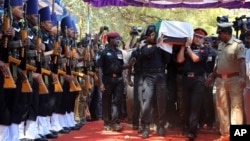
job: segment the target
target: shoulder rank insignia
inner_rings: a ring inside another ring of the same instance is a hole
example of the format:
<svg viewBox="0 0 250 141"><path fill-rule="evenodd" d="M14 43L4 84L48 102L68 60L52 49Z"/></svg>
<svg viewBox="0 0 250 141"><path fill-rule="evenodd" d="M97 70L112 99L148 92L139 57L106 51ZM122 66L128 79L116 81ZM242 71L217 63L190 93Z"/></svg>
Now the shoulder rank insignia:
<svg viewBox="0 0 250 141"><path fill-rule="evenodd" d="M153 46L151 45L147 45L147 48L151 48Z"/></svg>

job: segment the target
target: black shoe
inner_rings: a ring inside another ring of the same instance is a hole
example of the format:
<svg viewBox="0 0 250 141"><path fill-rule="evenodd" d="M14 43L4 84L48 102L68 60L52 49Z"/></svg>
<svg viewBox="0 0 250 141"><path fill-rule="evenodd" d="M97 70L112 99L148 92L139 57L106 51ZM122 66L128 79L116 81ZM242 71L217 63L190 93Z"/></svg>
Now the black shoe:
<svg viewBox="0 0 250 141"><path fill-rule="evenodd" d="M58 138L58 135L53 134L51 133L52 134L47 134L46 137L48 139L53 139Z"/></svg>
<svg viewBox="0 0 250 141"><path fill-rule="evenodd" d="M82 125L83 124L78 123L75 124L76 127L80 127L81 129Z"/></svg>
<svg viewBox="0 0 250 141"><path fill-rule="evenodd" d="M58 132L61 134L67 134L71 131L63 129Z"/></svg>
<svg viewBox="0 0 250 141"><path fill-rule="evenodd" d="M20 141L34 141L32 139L22 138L24 139L20 139Z"/></svg>
<svg viewBox="0 0 250 141"><path fill-rule="evenodd" d="M51 133L57 135L58 135L58 132L53 130L50 130Z"/></svg>
<svg viewBox="0 0 250 141"><path fill-rule="evenodd" d="M133 125L132 128L134 130L138 130L139 128L139 126L137 125Z"/></svg>
<svg viewBox="0 0 250 141"><path fill-rule="evenodd" d="M145 139L145 138L149 138L149 130L143 130L142 133L142 138Z"/></svg>
<svg viewBox="0 0 250 141"><path fill-rule="evenodd" d="M163 136L163 138L166 134L166 131L164 127L160 127L157 131L157 133L159 136Z"/></svg>
<svg viewBox="0 0 250 141"><path fill-rule="evenodd" d="M189 139L193 140L196 136L194 133L190 132L186 132L184 135L184 136L189 138Z"/></svg>
<svg viewBox="0 0 250 141"><path fill-rule="evenodd" d="M104 126L103 130L106 131L111 131L111 129L110 125L104 125Z"/></svg>
<svg viewBox="0 0 250 141"><path fill-rule="evenodd" d="M114 124L113 126L112 124L112 130L115 131L119 132L123 130L123 127L122 126L118 124Z"/></svg>
<svg viewBox="0 0 250 141"><path fill-rule="evenodd" d="M74 126L69 128L72 130L79 130L81 128L78 126Z"/></svg>
<svg viewBox="0 0 250 141"><path fill-rule="evenodd" d="M48 141L48 139L46 138L38 138L34 139L34 141Z"/></svg>
<svg viewBox="0 0 250 141"><path fill-rule="evenodd" d="M71 131L71 128L67 127L63 127L64 130L67 130Z"/></svg>

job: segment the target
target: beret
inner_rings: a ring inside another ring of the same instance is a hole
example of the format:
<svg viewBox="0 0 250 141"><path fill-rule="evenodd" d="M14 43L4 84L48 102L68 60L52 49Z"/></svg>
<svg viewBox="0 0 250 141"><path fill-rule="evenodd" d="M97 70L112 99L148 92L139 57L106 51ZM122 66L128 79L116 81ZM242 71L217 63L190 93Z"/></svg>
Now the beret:
<svg viewBox="0 0 250 141"><path fill-rule="evenodd" d="M116 32L110 32L107 34L107 38L115 38L120 37L120 34Z"/></svg>
<svg viewBox="0 0 250 141"><path fill-rule="evenodd" d="M198 36L203 37L207 36L207 32L202 28L198 28L194 29L194 34Z"/></svg>

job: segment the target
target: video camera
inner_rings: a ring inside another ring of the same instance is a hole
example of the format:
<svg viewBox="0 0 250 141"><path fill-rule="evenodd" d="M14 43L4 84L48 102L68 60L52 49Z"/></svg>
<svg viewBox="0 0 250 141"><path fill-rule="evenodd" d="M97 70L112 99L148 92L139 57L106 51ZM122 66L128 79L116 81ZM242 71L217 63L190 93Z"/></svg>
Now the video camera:
<svg viewBox="0 0 250 141"><path fill-rule="evenodd" d="M233 26L236 31L237 31L242 28L244 21L243 23L243 19L247 18L246 17L246 15L242 15L241 17L236 17L234 23L233 21Z"/></svg>
<svg viewBox="0 0 250 141"><path fill-rule="evenodd" d="M133 36L138 36L139 34L142 30L142 28L140 27L132 26L131 28L130 35L132 36L135 35Z"/></svg>

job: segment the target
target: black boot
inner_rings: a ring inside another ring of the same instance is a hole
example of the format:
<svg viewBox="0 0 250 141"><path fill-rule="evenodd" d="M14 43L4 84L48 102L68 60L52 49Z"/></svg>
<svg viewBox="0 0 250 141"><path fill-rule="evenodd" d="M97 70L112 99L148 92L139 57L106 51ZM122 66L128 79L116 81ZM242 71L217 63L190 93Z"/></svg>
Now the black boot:
<svg viewBox="0 0 250 141"><path fill-rule="evenodd" d="M142 137L143 139L148 138L149 138L150 128L150 126L148 125L143 125L142 128Z"/></svg>

